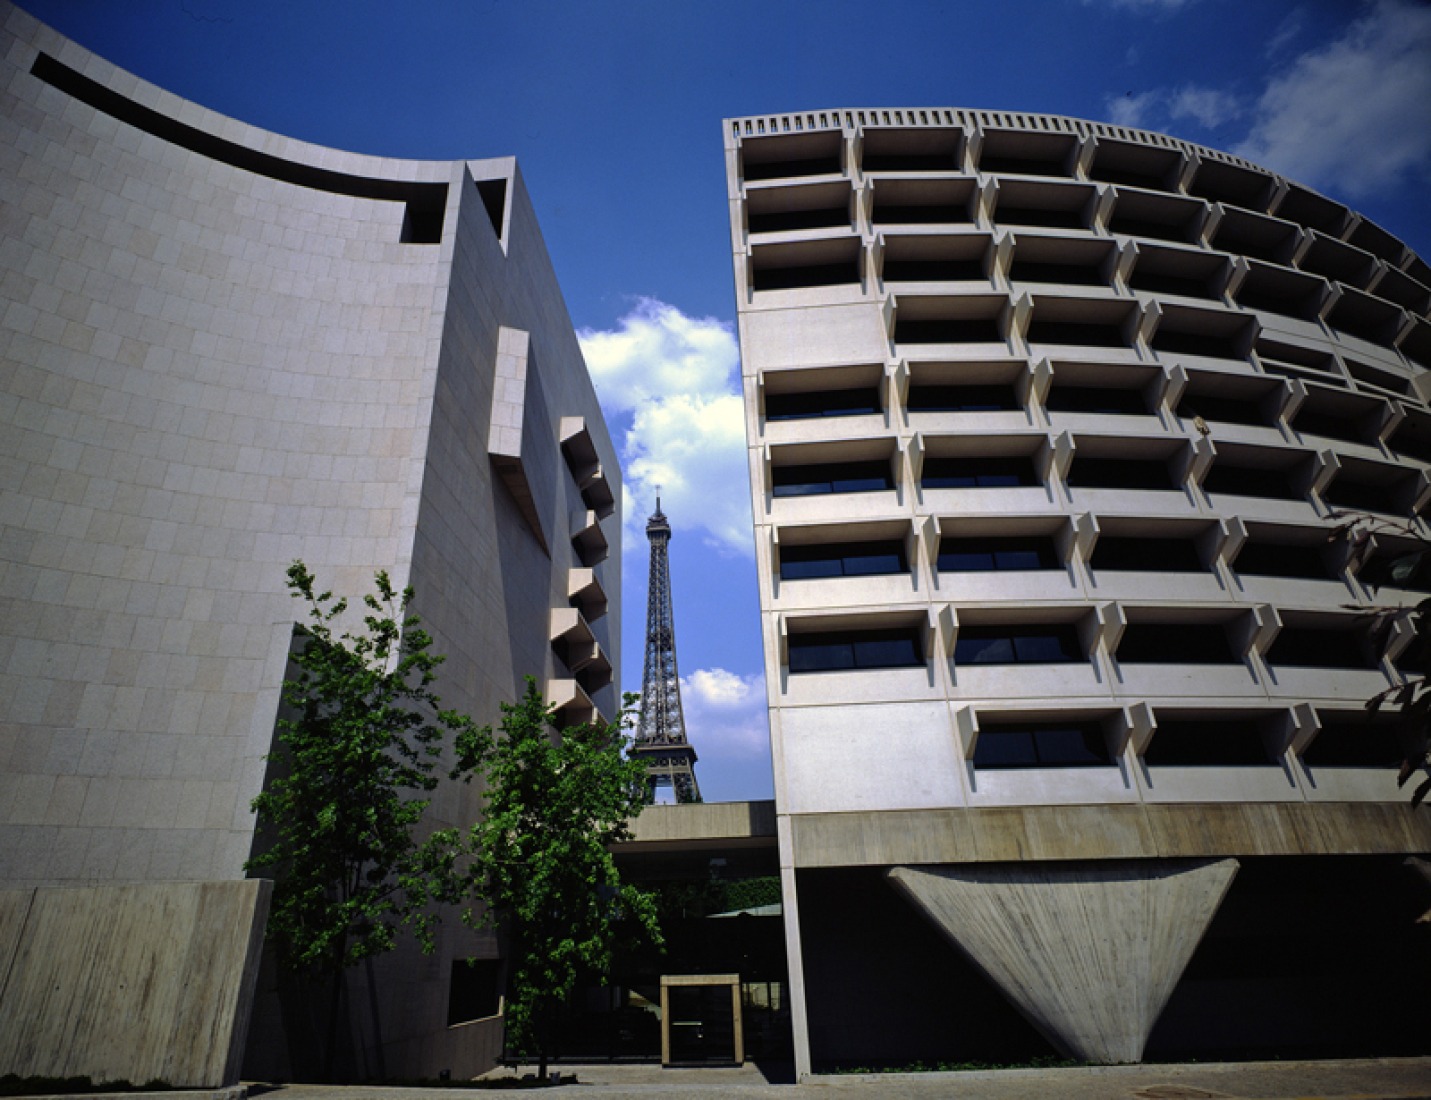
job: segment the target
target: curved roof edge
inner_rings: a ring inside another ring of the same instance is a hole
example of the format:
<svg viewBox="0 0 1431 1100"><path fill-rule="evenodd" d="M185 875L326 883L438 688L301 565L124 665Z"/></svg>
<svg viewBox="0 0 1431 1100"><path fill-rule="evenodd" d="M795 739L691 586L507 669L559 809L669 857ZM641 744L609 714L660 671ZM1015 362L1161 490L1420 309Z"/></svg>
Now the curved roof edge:
<svg viewBox="0 0 1431 1100"><path fill-rule="evenodd" d="M384 157L336 149L265 130L189 101L142 79L82 47L7 0L0 0L0 30L13 40L6 45L11 65L30 73L43 56L49 58L61 68L138 108L136 113L148 111L177 126L199 132L211 141L228 143L255 157L270 157L306 169L369 180L408 183L449 183L456 164L468 164L468 158L449 160L425 160Z"/></svg>

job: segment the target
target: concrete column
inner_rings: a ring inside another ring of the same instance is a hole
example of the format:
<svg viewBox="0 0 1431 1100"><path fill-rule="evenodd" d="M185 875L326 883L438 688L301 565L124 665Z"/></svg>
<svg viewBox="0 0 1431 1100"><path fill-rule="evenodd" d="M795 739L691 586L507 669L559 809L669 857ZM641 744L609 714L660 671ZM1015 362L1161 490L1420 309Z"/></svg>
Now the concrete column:
<svg viewBox="0 0 1431 1100"><path fill-rule="evenodd" d="M1140 1062L1147 1038L1240 866L1235 859L1213 861L1157 860L891 868L888 879L957 946L1049 1041L1070 1057L1106 1064Z"/></svg>

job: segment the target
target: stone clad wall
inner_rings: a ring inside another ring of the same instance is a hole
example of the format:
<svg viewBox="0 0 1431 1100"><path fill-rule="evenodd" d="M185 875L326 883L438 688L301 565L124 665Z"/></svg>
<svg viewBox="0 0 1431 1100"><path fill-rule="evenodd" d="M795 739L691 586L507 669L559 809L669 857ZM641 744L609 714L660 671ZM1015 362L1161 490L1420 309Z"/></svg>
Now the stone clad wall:
<svg viewBox="0 0 1431 1100"><path fill-rule="evenodd" d="M0 0L0 634L0 887L239 881L254 838L251 801L262 787L294 625L306 613L286 592L285 569L298 558L358 612L377 569L418 590L416 609L446 662L438 685L446 705L493 723L531 674L549 691L566 684L573 718L615 713L620 613L618 463L515 161L419 162L357 155L301 143L222 117L124 74ZM447 1026L452 960L497 953L496 941L452 922L429 958L407 946L352 979L353 1062L377 1075L436 1076L441 1069L486 1069L500 1044L501 1019ZM545 547L494 470L488 439L499 332L527 334L529 423L515 460L538 485ZM265 965L250 1053L266 1073L292 1073L293 1024ZM569 615L576 571L603 660L568 670L553 643L553 610ZM481 809L471 790L448 785L435 792L431 825L464 825ZM583 478L595 455L601 485L577 484L565 424L581 424ZM88 979L77 969L56 976L68 997ZM575 522L586 530L585 561L571 542ZM37 1043L63 1064L48 1031Z"/></svg>

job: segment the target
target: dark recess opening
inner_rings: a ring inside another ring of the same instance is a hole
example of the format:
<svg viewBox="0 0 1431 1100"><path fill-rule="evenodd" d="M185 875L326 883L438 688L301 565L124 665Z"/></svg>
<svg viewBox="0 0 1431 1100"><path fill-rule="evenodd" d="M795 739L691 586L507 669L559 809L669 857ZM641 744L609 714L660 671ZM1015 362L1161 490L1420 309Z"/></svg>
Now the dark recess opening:
<svg viewBox="0 0 1431 1100"><path fill-rule="evenodd" d="M485 209L496 235L501 238L503 234L507 182L505 178L475 181Z"/></svg>
<svg viewBox="0 0 1431 1100"><path fill-rule="evenodd" d="M1173 623L1137 623L1126 626L1115 657L1123 664L1238 664L1239 660L1232 650L1223 626L1215 624Z"/></svg>
<svg viewBox="0 0 1431 1100"><path fill-rule="evenodd" d="M1149 766L1258 766L1271 764L1263 737L1255 724L1243 721L1216 720L1204 721L1160 721L1142 757Z"/></svg>
<svg viewBox="0 0 1431 1100"><path fill-rule="evenodd" d="M451 965L447 1022L449 1027L459 1023L496 1016L500 1008L500 986L499 982L501 959L474 959L470 960L454 960Z"/></svg>
<svg viewBox="0 0 1431 1100"><path fill-rule="evenodd" d="M1090 566L1095 570L1168 572L1187 573L1207 572L1208 568L1200 558L1195 544L1190 538L1162 537L1111 537L1104 534L1097 542L1090 559Z"/></svg>
<svg viewBox="0 0 1431 1100"><path fill-rule="evenodd" d="M406 243L437 243L440 239L447 188L446 183L426 183L369 178L301 164L252 149L205 132L139 104L72 69L43 52L32 63L31 74L89 106L149 134L203 156L269 178L317 190L363 198L407 203L402 240Z"/></svg>

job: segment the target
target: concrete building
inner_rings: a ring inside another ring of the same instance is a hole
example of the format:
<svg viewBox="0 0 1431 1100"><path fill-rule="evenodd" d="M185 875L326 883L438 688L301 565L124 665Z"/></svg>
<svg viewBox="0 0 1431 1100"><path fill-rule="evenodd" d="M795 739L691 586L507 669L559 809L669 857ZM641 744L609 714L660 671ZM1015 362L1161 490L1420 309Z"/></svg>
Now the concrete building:
<svg viewBox="0 0 1431 1100"><path fill-rule="evenodd" d="M1352 508L1403 521L1422 536L1431 495L1431 268L1391 234L1338 203L1237 157L1156 134L1061 117L945 109L821 111L726 120L724 137L798 1068L1063 1055L1103 1062L1175 1057L1420 1052L1425 1036L1405 1006L1424 1002L1426 953L1407 937L1425 900L1404 858L1431 850L1431 817L1411 811L1393 779L1400 748L1394 722L1369 720L1362 701L1405 677L1410 632L1375 636L1353 608L1422 597L1349 573L1344 546L1328 542L1329 512ZM1379 560L1415 543L1384 537Z"/></svg>
<svg viewBox="0 0 1431 1100"><path fill-rule="evenodd" d="M255 842L250 802L262 784L297 610L283 584L286 565L300 558L336 593L364 594L378 568L417 590L416 608L446 661L438 684L446 704L490 722L534 674L568 721L615 714L621 572L602 563L620 550L616 459L526 192L513 159L421 163L350 154L267 133L181 100L110 65L0 2L0 290L0 887L0 1071L219 1084L236 1076L265 897L241 869ZM500 1019L470 1021L448 1000L454 959L495 955L496 943L447 922L435 956L402 955L376 967L384 997L367 1004L364 973L354 976L356 1073L414 1077L480 1072L501 1043ZM256 1017L249 1072L292 1073L277 994ZM476 797L465 788L440 790L430 814L437 825L471 821ZM201 1005L220 1002L228 1016L204 1015Z"/></svg>

